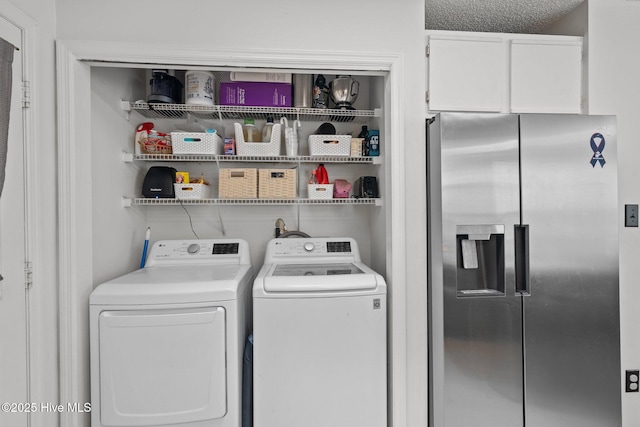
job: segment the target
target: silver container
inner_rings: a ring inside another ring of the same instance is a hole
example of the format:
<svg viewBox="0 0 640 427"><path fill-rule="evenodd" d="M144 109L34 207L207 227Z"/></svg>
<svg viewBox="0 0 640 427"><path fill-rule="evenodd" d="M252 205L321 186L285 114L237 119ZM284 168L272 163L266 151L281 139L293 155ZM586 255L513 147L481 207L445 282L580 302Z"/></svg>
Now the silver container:
<svg viewBox="0 0 640 427"><path fill-rule="evenodd" d="M331 97L337 108L352 108L352 104L356 101L358 94L359 86L359 82L349 76L341 75L330 82L329 87Z"/></svg>
<svg viewBox="0 0 640 427"><path fill-rule="evenodd" d="M293 88L294 92L293 97L294 107L301 108L312 108L313 75L307 74L294 74L293 79Z"/></svg>

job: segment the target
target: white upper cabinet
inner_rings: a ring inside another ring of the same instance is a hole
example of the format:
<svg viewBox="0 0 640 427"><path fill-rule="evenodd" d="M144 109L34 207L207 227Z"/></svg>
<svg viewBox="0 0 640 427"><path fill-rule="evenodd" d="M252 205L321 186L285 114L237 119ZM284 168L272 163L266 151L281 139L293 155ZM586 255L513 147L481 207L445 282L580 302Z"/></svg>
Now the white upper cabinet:
<svg viewBox="0 0 640 427"><path fill-rule="evenodd" d="M511 40L510 108L512 112L581 113L582 72L582 41L557 41L518 40Z"/></svg>
<svg viewBox="0 0 640 427"><path fill-rule="evenodd" d="M501 111L503 102L505 73L504 63L506 59L502 40L498 38L449 38L445 36L432 36L429 41L428 49L429 103L430 109L441 111L453 110L458 111L479 111L496 112Z"/></svg>
<svg viewBox="0 0 640 427"><path fill-rule="evenodd" d="M582 37L436 31L427 31L426 83L427 93L426 114L431 115L439 111L448 111L570 113L581 113L583 63L582 58Z"/></svg>

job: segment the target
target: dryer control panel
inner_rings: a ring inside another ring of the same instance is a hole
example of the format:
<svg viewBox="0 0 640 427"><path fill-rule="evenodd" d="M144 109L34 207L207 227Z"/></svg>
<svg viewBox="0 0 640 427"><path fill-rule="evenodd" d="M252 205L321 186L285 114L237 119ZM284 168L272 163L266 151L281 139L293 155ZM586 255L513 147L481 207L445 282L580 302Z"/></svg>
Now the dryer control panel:
<svg viewBox="0 0 640 427"><path fill-rule="evenodd" d="M218 261L225 264L229 264L235 258L238 264L250 264L249 251L247 242L237 239L204 239L202 240L165 240L156 242L152 247L147 265L175 263L203 263L214 264Z"/></svg>

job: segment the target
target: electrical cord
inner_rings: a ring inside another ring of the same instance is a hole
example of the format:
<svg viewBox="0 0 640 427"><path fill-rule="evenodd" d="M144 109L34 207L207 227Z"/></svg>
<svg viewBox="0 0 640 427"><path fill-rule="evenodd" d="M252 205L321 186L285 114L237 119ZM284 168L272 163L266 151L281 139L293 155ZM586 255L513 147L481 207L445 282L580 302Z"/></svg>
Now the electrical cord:
<svg viewBox="0 0 640 427"><path fill-rule="evenodd" d="M200 239L196 232L195 231L193 225L192 218L188 211L184 205L181 199L177 199L180 201L180 204L186 213L189 219L190 227L192 232L196 238L197 239L199 240Z"/></svg>

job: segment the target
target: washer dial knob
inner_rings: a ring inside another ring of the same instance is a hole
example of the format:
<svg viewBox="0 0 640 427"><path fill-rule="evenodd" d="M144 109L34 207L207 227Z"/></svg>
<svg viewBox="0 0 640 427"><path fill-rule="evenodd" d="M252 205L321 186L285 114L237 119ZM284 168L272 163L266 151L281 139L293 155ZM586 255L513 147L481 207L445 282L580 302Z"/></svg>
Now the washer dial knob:
<svg viewBox="0 0 640 427"><path fill-rule="evenodd" d="M303 246L303 247L306 252L310 252L314 250L315 247L313 243L311 242L306 242Z"/></svg>
<svg viewBox="0 0 640 427"><path fill-rule="evenodd" d="M194 254L198 253L200 249L200 245L198 244L193 243L188 246L187 251L190 254Z"/></svg>

